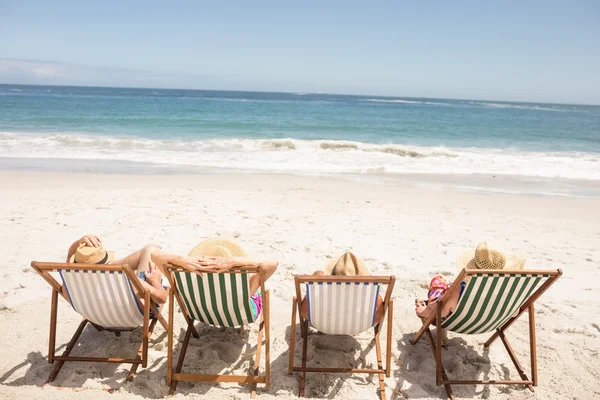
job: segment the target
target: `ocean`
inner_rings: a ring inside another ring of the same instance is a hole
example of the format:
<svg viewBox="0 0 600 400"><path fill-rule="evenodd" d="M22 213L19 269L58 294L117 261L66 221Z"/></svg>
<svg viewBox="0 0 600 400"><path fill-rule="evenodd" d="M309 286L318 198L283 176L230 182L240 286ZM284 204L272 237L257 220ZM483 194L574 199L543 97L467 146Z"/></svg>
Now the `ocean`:
<svg viewBox="0 0 600 400"><path fill-rule="evenodd" d="M478 177L491 176L549 180L562 179L596 183L600 180L600 106L443 99L337 95L308 93L277 93L220 91L0 85L0 156L2 168L51 168L52 160L72 160L72 165L94 165L101 170L103 164L148 171L232 171L340 175L355 175L367 180L370 176L382 177L440 175L452 180L459 176Z"/></svg>

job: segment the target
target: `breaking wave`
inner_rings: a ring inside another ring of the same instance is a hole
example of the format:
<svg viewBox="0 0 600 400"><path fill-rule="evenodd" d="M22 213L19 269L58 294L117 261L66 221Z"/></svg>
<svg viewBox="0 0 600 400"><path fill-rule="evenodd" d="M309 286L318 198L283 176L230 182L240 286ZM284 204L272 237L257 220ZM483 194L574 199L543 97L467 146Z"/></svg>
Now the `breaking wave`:
<svg viewBox="0 0 600 400"><path fill-rule="evenodd" d="M428 147L397 144L377 144L354 141L332 140L304 140L288 138L274 139L256 139L240 138L193 140L103 136L87 134L28 134L0 132L0 157L112 160L119 160L170 165L280 172L386 174L393 173L427 174L489 174L600 180L600 154L583 152L532 152L503 149Z"/></svg>

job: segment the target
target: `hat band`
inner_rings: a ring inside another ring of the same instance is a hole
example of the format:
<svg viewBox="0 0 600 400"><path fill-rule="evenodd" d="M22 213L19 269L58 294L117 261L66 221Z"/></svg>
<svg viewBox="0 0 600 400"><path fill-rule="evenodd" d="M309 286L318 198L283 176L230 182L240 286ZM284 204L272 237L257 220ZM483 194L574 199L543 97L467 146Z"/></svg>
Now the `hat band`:
<svg viewBox="0 0 600 400"><path fill-rule="evenodd" d="M105 255L103 259L96 263L95 263L96 265L101 264L105 264L108 259L108 252L105 251ZM74 257L74 263L77 263L76 259Z"/></svg>

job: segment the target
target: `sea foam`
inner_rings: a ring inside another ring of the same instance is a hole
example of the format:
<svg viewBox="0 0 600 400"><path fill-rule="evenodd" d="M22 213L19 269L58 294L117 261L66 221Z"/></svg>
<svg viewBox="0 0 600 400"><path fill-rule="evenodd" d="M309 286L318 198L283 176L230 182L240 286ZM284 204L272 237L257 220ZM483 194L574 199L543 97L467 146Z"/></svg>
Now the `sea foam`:
<svg viewBox="0 0 600 400"><path fill-rule="evenodd" d="M377 144L354 141L332 140L305 140L289 138L275 139L254 139L240 138L195 140L157 139L76 134L24 134L0 132L0 157L117 160L185 166L265 171L272 172L386 174L408 173L413 174L481 174L600 180L600 154L581 152L529 152L510 149L458 148L415 146L396 144Z"/></svg>

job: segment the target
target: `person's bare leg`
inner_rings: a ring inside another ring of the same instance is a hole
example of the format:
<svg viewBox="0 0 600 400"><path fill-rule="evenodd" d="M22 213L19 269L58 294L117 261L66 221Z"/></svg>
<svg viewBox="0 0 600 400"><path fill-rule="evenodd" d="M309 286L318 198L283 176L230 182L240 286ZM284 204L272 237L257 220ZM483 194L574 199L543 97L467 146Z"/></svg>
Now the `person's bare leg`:
<svg viewBox="0 0 600 400"><path fill-rule="evenodd" d="M148 245L122 259L112 261L112 264L126 264L130 266L135 272L145 272L149 271L149 266L151 259L152 253L160 250L160 247L153 245Z"/></svg>
<svg viewBox="0 0 600 400"><path fill-rule="evenodd" d="M160 251L160 247L153 245L146 245L141 251L139 258L138 268L137 266L136 272L148 272L150 267L150 263L152 263L152 253Z"/></svg>
<svg viewBox="0 0 600 400"><path fill-rule="evenodd" d="M144 278L138 278L143 287L149 290L154 303L161 304L165 303L167 298L166 291L162 288L160 280L160 275L153 273L150 267L151 262L155 266L151 258L152 254L160 251L160 247L153 245L147 245L141 249L122 259L113 261L112 264L127 264L133 269L136 275L140 272L144 272ZM159 276L155 279L151 277L151 282L147 280L150 273L153 276ZM162 270L158 269L157 272Z"/></svg>

